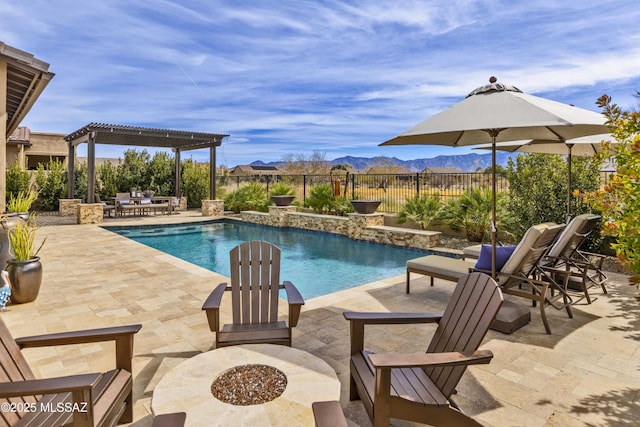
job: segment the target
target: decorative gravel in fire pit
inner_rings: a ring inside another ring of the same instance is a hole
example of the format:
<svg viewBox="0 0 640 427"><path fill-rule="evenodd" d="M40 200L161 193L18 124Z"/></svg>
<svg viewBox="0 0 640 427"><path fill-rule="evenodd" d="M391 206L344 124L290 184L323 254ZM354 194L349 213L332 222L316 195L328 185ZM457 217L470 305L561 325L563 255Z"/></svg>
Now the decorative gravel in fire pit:
<svg viewBox="0 0 640 427"><path fill-rule="evenodd" d="M287 377L283 372L271 366L254 364L256 365L247 365L237 366L226 371L219 375L214 381L211 386L211 391L214 397L223 402L230 404L241 406L256 405L265 403L273 400L281 395L284 391L287 385Z"/></svg>

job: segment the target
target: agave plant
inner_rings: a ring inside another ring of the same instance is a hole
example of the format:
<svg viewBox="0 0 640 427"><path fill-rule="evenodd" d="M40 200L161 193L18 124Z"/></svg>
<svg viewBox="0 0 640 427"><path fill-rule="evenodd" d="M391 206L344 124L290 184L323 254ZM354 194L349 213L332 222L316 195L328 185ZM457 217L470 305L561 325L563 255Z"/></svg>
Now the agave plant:
<svg viewBox="0 0 640 427"><path fill-rule="evenodd" d="M425 230L433 220L437 218L442 206L439 195L436 194L432 196L422 195L418 195L411 197L407 197L398 215L397 222L399 223L403 223L410 220L419 225L422 230Z"/></svg>

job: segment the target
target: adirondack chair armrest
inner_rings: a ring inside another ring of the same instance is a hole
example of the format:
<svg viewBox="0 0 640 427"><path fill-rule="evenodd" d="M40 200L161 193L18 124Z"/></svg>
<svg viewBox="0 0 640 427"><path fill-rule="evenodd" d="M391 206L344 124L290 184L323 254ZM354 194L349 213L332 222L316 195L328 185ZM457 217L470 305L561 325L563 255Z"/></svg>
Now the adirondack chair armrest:
<svg viewBox="0 0 640 427"><path fill-rule="evenodd" d="M421 353L403 354L397 353L375 354L369 354L369 359L374 367L383 369L421 367L421 368L432 367L445 367L476 364L489 364L494 354L489 350L479 350L469 355L458 352L434 353Z"/></svg>
<svg viewBox="0 0 640 427"><path fill-rule="evenodd" d="M301 306L305 304L303 297L293 283L289 281L283 281L283 287L285 290L289 307L289 319L290 327L295 327L297 324L300 316Z"/></svg>
<svg viewBox="0 0 640 427"><path fill-rule="evenodd" d="M110 341L115 341L116 353L116 368L126 370L132 373L133 343L133 336L143 327L139 324L113 327L74 331L17 338L16 342L20 348L26 348L88 343Z"/></svg>
<svg viewBox="0 0 640 427"><path fill-rule="evenodd" d="M127 338L138 332L142 326L140 323L134 325L130 325L104 328L64 332L16 338L15 341L21 348L38 347L52 346L74 344L79 344L117 340L124 337Z"/></svg>
<svg viewBox="0 0 640 427"><path fill-rule="evenodd" d="M400 313L378 312L344 312L343 315L345 319L351 322L356 322L364 324L404 324L427 323L438 323L442 317L442 313Z"/></svg>
<svg viewBox="0 0 640 427"><path fill-rule="evenodd" d="M224 292L227 290L227 283L220 283L210 294L203 304L202 308L206 313L210 329L213 332L217 332L219 329L219 310Z"/></svg>
<svg viewBox="0 0 640 427"><path fill-rule="evenodd" d="M101 375L99 374L80 374L78 375L41 379L5 382L0 383L0 398L5 398L69 392L75 392L89 390L96 384Z"/></svg>
<svg viewBox="0 0 640 427"><path fill-rule="evenodd" d="M403 324L432 323L438 323L442 317L442 313L395 313L373 312L344 312L343 316L350 321L350 334L351 356L363 350L364 346L364 333L365 325L370 324L384 325Z"/></svg>

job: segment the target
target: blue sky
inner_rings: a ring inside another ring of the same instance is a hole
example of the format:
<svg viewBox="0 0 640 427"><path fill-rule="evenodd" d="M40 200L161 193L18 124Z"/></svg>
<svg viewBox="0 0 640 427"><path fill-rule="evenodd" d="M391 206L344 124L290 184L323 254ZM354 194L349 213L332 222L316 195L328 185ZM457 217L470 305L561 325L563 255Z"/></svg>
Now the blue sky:
<svg viewBox="0 0 640 427"><path fill-rule="evenodd" d="M381 155L407 159L469 153L471 149L430 146L378 147L380 143L461 100L469 91L487 83L490 75L530 93L596 111L595 100L604 93L611 95L616 103L628 107L638 105L633 95L640 87L640 7L627 0L441 0L437 1L229 0L46 0L0 0L0 40L48 62L55 76L23 123L33 131L70 133L90 122L124 124L229 134L218 151L219 162L232 166L257 160L278 161L288 154L307 156L317 150L330 159L346 155L371 157ZM98 157L119 157L123 148L97 146ZM193 159L207 159L207 151L193 151Z"/></svg>

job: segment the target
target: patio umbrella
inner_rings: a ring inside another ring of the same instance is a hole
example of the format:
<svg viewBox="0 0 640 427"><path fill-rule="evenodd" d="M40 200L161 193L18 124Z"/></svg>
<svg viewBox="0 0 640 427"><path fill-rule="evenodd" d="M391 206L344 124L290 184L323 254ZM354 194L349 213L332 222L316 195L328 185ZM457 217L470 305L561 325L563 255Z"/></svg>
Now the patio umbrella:
<svg viewBox="0 0 640 427"><path fill-rule="evenodd" d="M511 152L536 153L548 154L567 155L567 161L568 175L567 198L566 221L568 223L571 218L571 208L572 180L571 176L572 168L572 156L589 157L599 153L602 149L602 142L607 142L615 145L615 141L610 134L599 134L568 140L563 144L551 141L530 140L520 141L511 141L496 143L496 150ZM483 144L473 149L492 149L491 144Z"/></svg>
<svg viewBox="0 0 640 427"><path fill-rule="evenodd" d="M463 100L380 145L432 145L465 146L492 143L492 224L491 229L492 257L492 275L495 276L496 214L496 153L495 146L496 142L532 139L563 142L569 139L608 132L604 116L598 113L582 109L569 105L523 93L514 86L497 83L496 77L491 77L490 84L475 89Z"/></svg>

